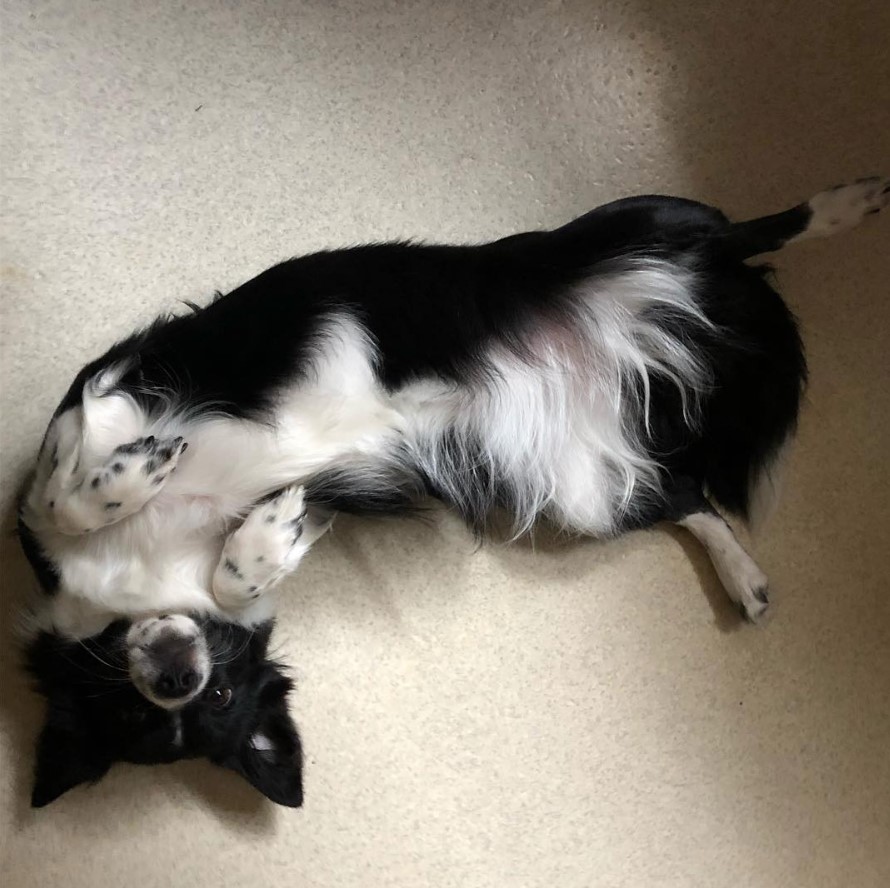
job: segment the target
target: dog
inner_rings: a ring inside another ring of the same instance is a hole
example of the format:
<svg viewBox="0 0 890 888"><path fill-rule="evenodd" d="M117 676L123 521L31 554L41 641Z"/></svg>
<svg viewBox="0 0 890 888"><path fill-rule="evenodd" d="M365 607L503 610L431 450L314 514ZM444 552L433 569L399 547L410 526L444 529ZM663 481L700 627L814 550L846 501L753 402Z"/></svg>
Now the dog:
<svg viewBox="0 0 890 888"><path fill-rule="evenodd" d="M202 755L243 775L275 802L298 806L302 800L300 741L285 704L291 683L266 651L274 615L273 587L294 569L337 512L383 515L408 511L427 495L443 500L484 535L495 513L506 517L516 537L544 518L568 532L607 538L665 520L687 528L704 545L730 598L749 622L761 622L769 606L767 577L737 539L723 514L746 519L795 429L806 377L805 357L795 320L769 281L768 269L745 261L793 242L846 230L890 203L890 180L874 178L832 189L779 214L735 224L715 208L680 198L645 196L611 202L555 230L529 232L476 246L437 246L400 242L326 251L284 262L202 307L162 319L117 344L79 373L53 416L19 507L19 537L43 589L28 614L27 662L49 707L38 744L33 805L44 805L79 783L98 780L116 760L150 763Z"/></svg>

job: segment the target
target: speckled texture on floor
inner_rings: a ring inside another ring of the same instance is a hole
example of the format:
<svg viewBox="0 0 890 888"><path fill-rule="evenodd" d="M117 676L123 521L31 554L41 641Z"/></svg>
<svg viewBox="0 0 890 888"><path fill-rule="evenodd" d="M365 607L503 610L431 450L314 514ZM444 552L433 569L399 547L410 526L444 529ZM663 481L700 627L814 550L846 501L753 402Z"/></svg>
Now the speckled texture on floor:
<svg viewBox="0 0 890 888"><path fill-rule="evenodd" d="M604 544L481 549L448 514L431 524L340 522L291 582L277 640L300 682L293 703L308 753L305 808L297 812L266 805L236 777L197 763L150 769L118 766L105 781L33 814L25 802L39 709L7 653L10 603L28 578L13 541L3 534L2 833L5 887L201 886L586 888L590 886L884 886L890 883L890 592L886 565L890 519L890 219L833 241L802 245L778 258L783 290L803 322L813 380L781 511L755 549L772 578L777 602L772 623L761 631L736 625L703 555L682 534L659 530ZM54 405L76 369L115 338L180 299L203 300L281 258L318 247L400 236L471 240L559 222L612 197L643 191L677 193L716 203L738 217L776 210L823 187L890 167L890 5L876 0L755 2L382 0L277 2L14 0L3 15L3 503L6 513Z"/></svg>

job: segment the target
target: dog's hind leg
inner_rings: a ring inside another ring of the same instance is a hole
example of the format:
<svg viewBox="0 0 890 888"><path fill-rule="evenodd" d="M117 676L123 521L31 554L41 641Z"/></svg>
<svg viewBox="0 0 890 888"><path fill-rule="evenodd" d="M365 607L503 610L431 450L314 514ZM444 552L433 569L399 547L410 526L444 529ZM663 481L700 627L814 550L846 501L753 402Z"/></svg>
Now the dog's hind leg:
<svg viewBox="0 0 890 888"><path fill-rule="evenodd" d="M736 604L744 618L756 624L764 617L769 605L768 578L741 544L730 526L717 512L706 498L699 484L692 479L676 479L669 493L669 502L665 518L691 532L704 546L723 585L732 601Z"/></svg>
<svg viewBox="0 0 890 888"><path fill-rule="evenodd" d="M890 178L870 177L857 180L851 184L839 186L820 192L809 200L783 212L731 225L726 234L726 245L737 258L746 258L782 249L785 245L808 239L829 236L854 228L868 216L876 214L890 205Z"/></svg>
<svg viewBox="0 0 890 888"><path fill-rule="evenodd" d="M303 486L290 486L255 507L240 526L227 538L212 580L212 593L221 607L228 609L239 609L248 605L294 570L311 546L331 525L334 513L306 506Z"/></svg>

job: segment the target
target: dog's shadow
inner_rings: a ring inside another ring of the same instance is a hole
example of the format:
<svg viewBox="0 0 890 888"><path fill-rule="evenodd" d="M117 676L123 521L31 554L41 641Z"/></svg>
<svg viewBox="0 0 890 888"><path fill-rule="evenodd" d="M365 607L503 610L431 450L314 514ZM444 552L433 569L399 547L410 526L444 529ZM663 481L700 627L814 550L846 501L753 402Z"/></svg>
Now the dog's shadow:
<svg viewBox="0 0 890 888"><path fill-rule="evenodd" d="M3 578L0 593L0 725L4 741L9 747L9 760L16 763L12 777L16 820L22 822L30 810L31 768L23 765L32 762L33 744L41 726L44 714L42 702L32 688L23 658L21 615L29 593L37 594L36 581L18 543L14 517L6 516L0 537L0 574Z"/></svg>
<svg viewBox="0 0 890 888"><path fill-rule="evenodd" d="M265 798L239 775L216 766L204 760L190 760L175 763L169 766L170 775L186 787L192 795L201 800L204 808L213 813L220 822L241 832L247 831L258 834L273 832L276 821L276 806Z"/></svg>
<svg viewBox="0 0 890 888"><path fill-rule="evenodd" d="M681 528L668 524L661 524L658 529L672 538L681 548L694 570L700 587L712 611L715 626L721 633L733 633L746 627L746 622L733 604L718 577L709 556L700 543Z"/></svg>
<svg viewBox="0 0 890 888"><path fill-rule="evenodd" d="M661 523L652 529L628 533L614 540L604 540L564 533L548 522L541 522L531 532L514 541L509 539L509 528L500 519L492 525L493 551L497 554L503 569L512 573L521 571L524 577L531 574L544 585L557 575L556 563L569 552L588 547L597 554L589 568L591 581L595 583L599 567L618 562L626 548L635 544L641 534L652 533L666 533L683 551L695 573L697 582L712 612L715 628L722 633L734 633L747 625L729 598L718 577L707 553L699 542L684 530L668 523ZM514 558L509 551L516 548L532 557ZM661 599L661 591L655 587L648 591L654 601Z"/></svg>
<svg viewBox="0 0 890 888"><path fill-rule="evenodd" d="M467 583L468 559L474 550L474 542L457 520L437 503L424 503L415 515L372 520L345 515L338 516L330 533L315 546L308 559L294 576L287 581L281 614L283 623L311 611L334 608L337 616L351 623L364 624L371 617L385 617L395 628L404 627L404 610L418 601L451 604L462 595ZM455 559L452 548L461 548L462 539L464 552ZM447 573L451 582L438 582Z"/></svg>

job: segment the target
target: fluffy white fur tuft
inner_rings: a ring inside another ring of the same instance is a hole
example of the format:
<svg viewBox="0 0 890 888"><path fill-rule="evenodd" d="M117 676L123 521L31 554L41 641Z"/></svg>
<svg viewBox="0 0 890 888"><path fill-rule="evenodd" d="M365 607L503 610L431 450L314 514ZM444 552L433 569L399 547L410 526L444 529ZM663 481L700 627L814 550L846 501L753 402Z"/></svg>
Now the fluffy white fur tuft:
<svg viewBox="0 0 890 888"><path fill-rule="evenodd" d="M436 486L465 511L473 513L474 504L465 500L487 495L477 486L490 482L489 505L506 502L512 509L515 535L525 533L543 512L568 530L600 535L611 533L631 499L659 489L658 469L639 441L639 429L647 427L651 376L658 374L670 380L680 390L688 423L695 424L699 394L709 385L709 373L682 341L656 322L656 313L682 315L686 323L710 325L695 301L695 272L648 258L591 280L575 293L574 314L535 330L529 338L528 355L518 355L499 346L486 355L491 372L478 384L468 388L427 380L407 386L393 401L407 422L406 438L412 457ZM473 473L473 485L466 484L467 472Z"/></svg>

